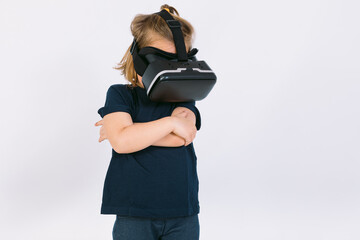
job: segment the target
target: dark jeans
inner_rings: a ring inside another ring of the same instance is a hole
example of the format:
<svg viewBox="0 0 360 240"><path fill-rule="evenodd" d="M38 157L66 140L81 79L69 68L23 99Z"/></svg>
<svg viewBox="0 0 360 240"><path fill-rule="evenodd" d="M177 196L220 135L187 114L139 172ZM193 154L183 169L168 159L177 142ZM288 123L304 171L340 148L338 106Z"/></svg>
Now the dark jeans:
<svg viewBox="0 0 360 240"><path fill-rule="evenodd" d="M135 217L121 216L117 216L114 224L112 233L113 237L113 240L199 240L199 234L200 226L198 216L198 214L194 214L196 215L185 217L170 218L164 219L155 219Z"/></svg>

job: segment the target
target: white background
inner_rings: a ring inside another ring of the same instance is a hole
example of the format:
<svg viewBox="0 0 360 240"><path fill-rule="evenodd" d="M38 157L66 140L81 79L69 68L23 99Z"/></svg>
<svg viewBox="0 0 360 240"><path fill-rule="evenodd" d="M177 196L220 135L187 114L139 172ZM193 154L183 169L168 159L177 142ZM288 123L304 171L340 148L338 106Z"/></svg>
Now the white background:
<svg viewBox="0 0 360 240"><path fill-rule="evenodd" d="M132 41L129 25L136 14L157 12L162 4L167 3L176 7L180 15L192 23L196 32L194 47L199 49L198 58L206 61L217 75L218 81L208 97L196 103L202 117L202 126L194 142L198 162L200 215L200 236L202 240L219 239L273 240L352 240L360 239L360 126L360 63L359 2L354 0L250 1L145 1L85 0L19 1L2 0L0 4L0 80L1 115L0 190L0 239L61 240L87 240L110 239L115 215L100 215L103 182L111 155L111 147L108 141L98 142L100 128L93 125L101 118L96 111L104 104L106 91L111 84L126 83L119 71L112 69L121 58Z"/></svg>

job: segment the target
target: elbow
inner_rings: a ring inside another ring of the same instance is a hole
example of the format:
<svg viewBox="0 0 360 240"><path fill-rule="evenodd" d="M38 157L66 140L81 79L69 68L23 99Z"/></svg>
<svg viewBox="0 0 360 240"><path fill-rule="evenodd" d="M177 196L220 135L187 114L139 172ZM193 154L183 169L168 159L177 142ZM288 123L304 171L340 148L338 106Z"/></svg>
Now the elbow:
<svg viewBox="0 0 360 240"><path fill-rule="evenodd" d="M185 140L181 137L179 137L175 139L175 141L174 146L181 147L181 146L185 146Z"/></svg>
<svg viewBox="0 0 360 240"><path fill-rule="evenodd" d="M113 147L114 151L119 154L124 154L129 153L123 149L122 149L118 147Z"/></svg>
<svg viewBox="0 0 360 240"><path fill-rule="evenodd" d="M124 154L131 153L130 149L126 146L128 146L125 142L120 139L115 140L117 141L113 140L115 141L110 141L110 143L114 151L119 154Z"/></svg>
<svg viewBox="0 0 360 240"><path fill-rule="evenodd" d="M116 146L113 147L113 148L116 153L121 154L127 154L132 152L128 149L122 147Z"/></svg>

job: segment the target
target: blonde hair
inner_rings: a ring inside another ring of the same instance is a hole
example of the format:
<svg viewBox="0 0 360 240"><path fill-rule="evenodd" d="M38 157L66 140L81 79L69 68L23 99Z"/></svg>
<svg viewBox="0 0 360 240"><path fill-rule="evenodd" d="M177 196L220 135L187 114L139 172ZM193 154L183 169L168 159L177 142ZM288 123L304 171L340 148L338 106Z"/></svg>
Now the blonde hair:
<svg viewBox="0 0 360 240"><path fill-rule="evenodd" d="M130 29L133 36L136 40L140 49L151 44L153 40L154 34L173 42L173 36L171 31L167 24L163 18L156 14L137 14L131 23ZM131 44L126 51L123 57L114 69L120 70L122 75L124 75L125 79L130 82L132 87L141 86L138 79L137 74L134 68L132 56L130 52ZM181 23L181 29L183 33L184 39L185 44L188 52L192 47L192 43L194 30L191 24L180 16L178 12L174 7L165 4L160 7L160 11L161 10L165 9L171 14L173 18Z"/></svg>

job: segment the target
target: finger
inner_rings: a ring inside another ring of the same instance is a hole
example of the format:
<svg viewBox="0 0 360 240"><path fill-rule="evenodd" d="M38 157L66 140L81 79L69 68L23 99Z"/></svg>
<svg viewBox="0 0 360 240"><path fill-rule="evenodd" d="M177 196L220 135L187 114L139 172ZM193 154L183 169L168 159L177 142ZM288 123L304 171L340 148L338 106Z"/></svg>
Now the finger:
<svg viewBox="0 0 360 240"><path fill-rule="evenodd" d="M96 126L104 124L103 123L103 119L101 120L96 122L95 125Z"/></svg>
<svg viewBox="0 0 360 240"><path fill-rule="evenodd" d="M107 138L105 134L101 134L100 137L102 140L107 139Z"/></svg>
<svg viewBox="0 0 360 240"><path fill-rule="evenodd" d="M180 114L186 112L185 110L181 110L181 111L176 114Z"/></svg>
<svg viewBox="0 0 360 240"><path fill-rule="evenodd" d="M183 111L177 114L175 115L178 116L187 115L187 112L185 111Z"/></svg>

